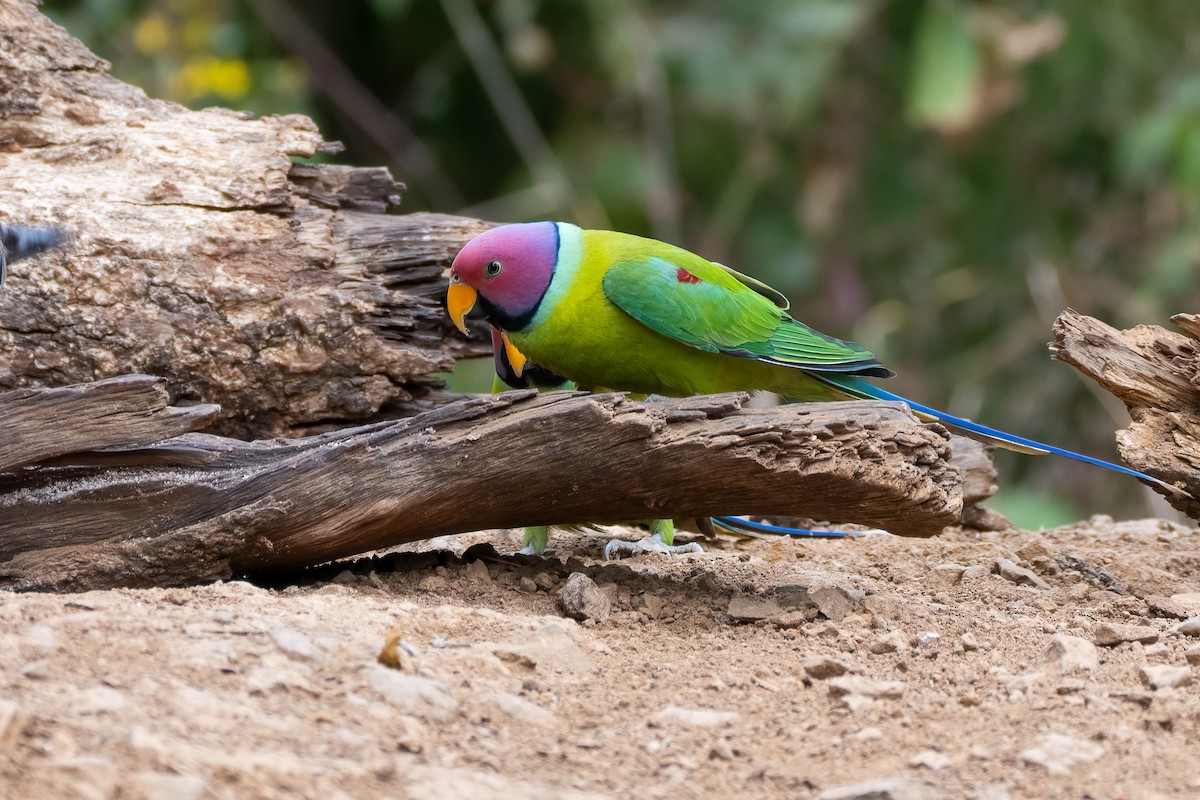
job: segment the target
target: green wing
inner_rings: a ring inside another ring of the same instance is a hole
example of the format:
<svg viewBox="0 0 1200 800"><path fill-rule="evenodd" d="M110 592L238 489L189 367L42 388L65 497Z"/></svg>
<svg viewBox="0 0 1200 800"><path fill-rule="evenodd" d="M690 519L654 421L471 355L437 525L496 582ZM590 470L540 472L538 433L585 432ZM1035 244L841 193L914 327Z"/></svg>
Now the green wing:
<svg viewBox="0 0 1200 800"><path fill-rule="evenodd" d="M866 348L822 334L792 318L786 311L786 299L772 288L687 252L673 248L670 255L618 261L605 272L602 288L610 301L651 330L701 350L809 370L887 377L893 375Z"/></svg>

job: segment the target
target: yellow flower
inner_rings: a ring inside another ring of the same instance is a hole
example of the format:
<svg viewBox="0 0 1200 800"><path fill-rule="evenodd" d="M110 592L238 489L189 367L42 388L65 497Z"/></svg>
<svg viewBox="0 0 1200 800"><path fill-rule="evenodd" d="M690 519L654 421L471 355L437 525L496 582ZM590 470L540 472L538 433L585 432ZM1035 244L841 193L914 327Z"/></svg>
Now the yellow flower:
<svg viewBox="0 0 1200 800"><path fill-rule="evenodd" d="M208 57L191 61L184 65L182 72L182 81L187 95L192 99L210 94L215 94L226 100L235 100L244 96L251 89L251 78L248 66L244 61L237 59L223 59L212 57Z"/></svg>
<svg viewBox="0 0 1200 800"><path fill-rule="evenodd" d="M137 24L133 33L133 43L138 52L144 55L151 55L159 53L166 49L170 44L172 31L168 20L164 15L155 12L146 15Z"/></svg>

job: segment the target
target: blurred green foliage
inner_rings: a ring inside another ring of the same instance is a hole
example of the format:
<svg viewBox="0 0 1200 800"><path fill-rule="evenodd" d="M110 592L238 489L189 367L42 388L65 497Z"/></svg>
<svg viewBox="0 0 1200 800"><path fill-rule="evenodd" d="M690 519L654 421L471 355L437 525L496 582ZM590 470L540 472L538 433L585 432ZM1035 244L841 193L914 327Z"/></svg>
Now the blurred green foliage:
<svg viewBox="0 0 1200 800"><path fill-rule="evenodd" d="M1119 326L1165 322L1172 312L1198 310L1195 271L1200 243L1200 4L1186 2L918 0L769 0L686 3L645 0L373 0L350 3L260 0L46 0L45 10L114 64L114 73L154 94L194 106L221 104L264 113L299 112L313 114L329 136L347 142L346 163L385 163L410 184L405 205L507 220L559 218L666 238L763 278L793 296L796 315L828 332L865 343L900 373L896 391L1026 435L1112 458L1112 433L1127 417L1072 369L1049 361L1045 347L1055 315L1068 305ZM1002 457L1003 484L1014 485L1012 510L1027 524L1080 512L1145 513L1146 495L1132 482L1060 461Z"/></svg>

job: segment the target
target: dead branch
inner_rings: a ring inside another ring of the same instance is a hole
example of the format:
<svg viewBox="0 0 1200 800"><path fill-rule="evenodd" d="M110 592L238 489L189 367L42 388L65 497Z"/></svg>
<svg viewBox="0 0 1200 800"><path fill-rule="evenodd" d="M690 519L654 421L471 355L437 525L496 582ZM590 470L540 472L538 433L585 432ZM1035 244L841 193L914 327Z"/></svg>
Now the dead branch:
<svg viewBox="0 0 1200 800"><path fill-rule="evenodd" d="M1148 324L1122 331L1068 309L1054 322L1055 341L1050 345L1055 357L1073 365L1126 404L1133 424L1116 434L1121 457L1134 468L1181 487L1195 497L1200 497L1200 322L1200 317L1184 313L1171 318L1185 333L1181 334ZM1159 492L1176 508L1194 519L1200 519L1200 501Z"/></svg>
<svg viewBox="0 0 1200 800"><path fill-rule="evenodd" d="M515 392L467 399L408 419L343 430L303 439L247 442L191 433L142 449L87 454L0 476L0 586L35 589L194 583L273 568L302 566L442 534L525 525L746 513L796 515L882 527L902 535L931 536L958 519L962 506L960 475L949 463L945 431L917 424L902 406L870 402L792 405L771 409L743 408L744 395L704 396L646 404L617 395Z"/></svg>

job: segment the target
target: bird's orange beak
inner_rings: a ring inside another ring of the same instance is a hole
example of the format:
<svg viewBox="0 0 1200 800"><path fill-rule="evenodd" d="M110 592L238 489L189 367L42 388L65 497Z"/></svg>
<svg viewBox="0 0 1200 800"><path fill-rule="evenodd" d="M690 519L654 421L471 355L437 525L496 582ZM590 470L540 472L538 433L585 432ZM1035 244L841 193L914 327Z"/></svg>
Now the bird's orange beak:
<svg viewBox="0 0 1200 800"><path fill-rule="evenodd" d="M456 326L464 335L469 335L469 331L465 324L465 318L477 301L478 295L476 290L466 285L459 283L450 283L447 295L447 308L449 315Z"/></svg>

